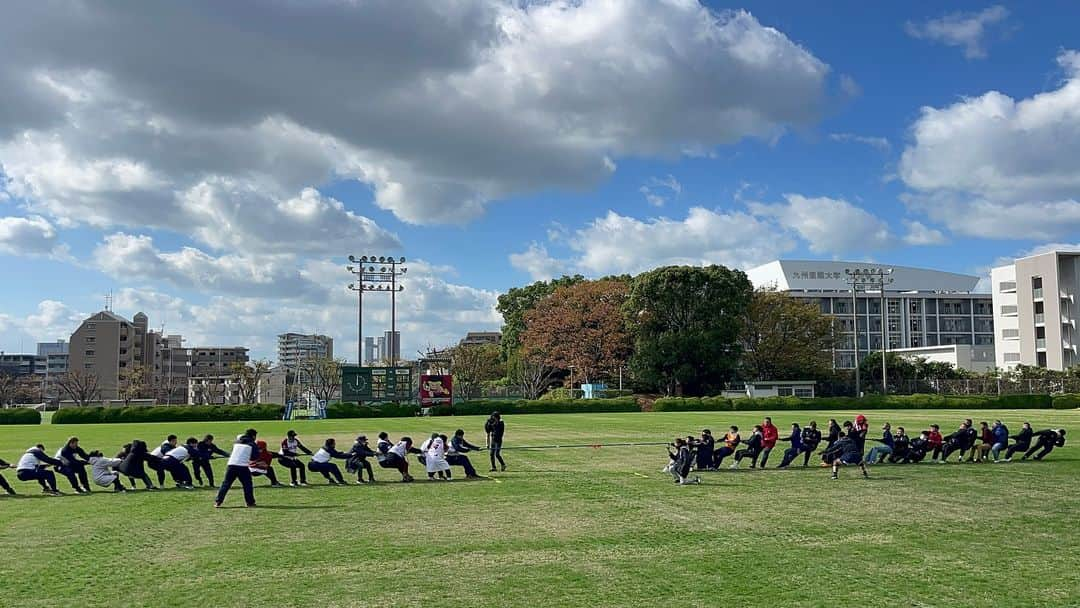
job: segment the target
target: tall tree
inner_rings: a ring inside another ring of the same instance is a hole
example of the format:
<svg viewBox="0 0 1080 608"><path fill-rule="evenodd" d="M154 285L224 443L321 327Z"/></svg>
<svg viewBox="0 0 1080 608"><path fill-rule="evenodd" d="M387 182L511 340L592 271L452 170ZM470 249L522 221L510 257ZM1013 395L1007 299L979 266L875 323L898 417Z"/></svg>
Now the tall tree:
<svg viewBox="0 0 1080 608"><path fill-rule="evenodd" d="M804 302L772 289L754 291L747 311L741 336L742 354L741 377L747 380L814 380L828 376L833 368L832 353L837 343L837 334L834 327L835 319L823 314L815 304Z"/></svg>
<svg viewBox="0 0 1080 608"><path fill-rule="evenodd" d="M543 357L543 362L551 367L564 370L573 367L575 376L585 382L612 376L629 357L632 349L631 335L622 309L629 295L628 281L616 278L609 278L558 287L551 295L539 301L525 316L525 330L521 336L522 347Z"/></svg>
<svg viewBox="0 0 1080 608"><path fill-rule="evenodd" d="M309 357L300 363L299 374L306 379L308 387L318 400L329 401L340 394L341 382L341 361L326 357Z"/></svg>
<svg viewBox="0 0 1080 608"><path fill-rule="evenodd" d="M14 403L18 390L18 383L16 377L8 373L0 373L0 407L6 407Z"/></svg>
<svg viewBox="0 0 1080 608"><path fill-rule="evenodd" d="M496 380L505 376L505 368L501 360L500 346L493 344L484 345L460 345L449 349L451 360L451 370L454 380L454 387L457 394L466 399L479 397L483 383Z"/></svg>
<svg viewBox="0 0 1080 608"><path fill-rule="evenodd" d="M235 362L230 365L230 370L240 393L240 402L246 404L251 404L255 403L259 385L263 376L269 372L269 362L264 359L252 362Z"/></svg>
<svg viewBox="0 0 1080 608"><path fill-rule="evenodd" d="M144 391L146 375L142 367L137 365L131 367L121 368L118 378L118 394L125 406L130 405L131 401L140 397Z"/></svg>
<svg viewBox="0 0 1080 608"><path fill-rule="evenodd" d="M507 362L508 374L512 382L520 388L523 397L527 399L537 399L549 388L554 381L555 369L545 363L543 356L536 352L522 348L513 352Z"/></svg>
<svg viewBox="0 0 1080 608"><path fill-rule="evenodd" d="M639 275L633 281L629 299L623 309L637 337L631 367L639 381L652 385L665 394L698 394L718 390L735 375L741 354L739 339L753 289L745 273L712 264L706 267L672 266L659 268Z"/></svg>
<svg viewBox="0 0 1080 608"><path fill-rule="evenodd" d="M580 275L566 276L548 281L539 281L524 287L516 287L499 296L496 308L499 313L503 315L504 323L502 330L501 344L503 358L508 359L510 355L521 346L521 335L525 330L525 315L535 307L537 303L550 295L558 288L572 285L584 281L584 277Z"/></svg>
<svg viewBox="0 0 1080 608"><path fill-rule="evenodd" d="M83 407L100 398L99 377L95 374L78 369L70 370L58 378L57 383L62 393L78 406Z"/></svg>

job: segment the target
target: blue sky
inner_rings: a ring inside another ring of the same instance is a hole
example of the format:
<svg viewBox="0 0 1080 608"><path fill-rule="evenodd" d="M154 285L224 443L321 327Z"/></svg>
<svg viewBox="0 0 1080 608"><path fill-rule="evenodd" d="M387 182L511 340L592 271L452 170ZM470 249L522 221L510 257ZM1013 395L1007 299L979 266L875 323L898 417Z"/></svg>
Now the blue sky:
<svg viewBox="0 0 1080 608"><path fill-rule="evenodd" d="M467 330L497 327L494 299L504 289L554 275L636 272L667 263L719 263L746 268L778 257L874 260L983 275L993 263L1042 247L1080 243L1080 5L1067 2L1012 3L716 2L634 0L507 4L494 0L423 4L374 0L364 5L193 2L184 6L94 6L65 2L0 7L0 213L0 260L6 280L0 296L0 351L30 351L34 341L64 338L112 292L122 315L140 310L193 344L242 344L271 359L275 333L318 330L337 337L339 355L353 357L355 305L342 266L348 253L393 253L414 260L400 310L405 352L453 342ZM370 296L366 329L388 326L388 304Z"/></svg>

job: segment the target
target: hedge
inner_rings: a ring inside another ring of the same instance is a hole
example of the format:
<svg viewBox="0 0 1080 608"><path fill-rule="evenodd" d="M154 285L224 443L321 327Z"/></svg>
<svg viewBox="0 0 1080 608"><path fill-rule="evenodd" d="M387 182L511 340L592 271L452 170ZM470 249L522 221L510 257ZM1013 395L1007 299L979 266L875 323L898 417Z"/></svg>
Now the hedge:
<svg viewBox="0 0 1080 608"><path fill-rule="evenodd" d="M921 395L871 395L858 399L851 397L828 397L816 398L778 397L725 399L721 397L672 397L658 399L653 406L653 411L774 411L797 410L868 410L891 409L1046 409L1054 407L1054 398L1048 395L959 396ZM1078 405L1060 407L1078 407Z"/></svg>
<svg viewBox="0 0 1080 608"><path fill-rule="evenodd" d="M408 417L417 415L419 407L413 404L404 404L388 403L368 405L359 405L355 403L332 403L327 406L326 411L327 418L334 419L359 418L402 417Z"/></svg>
<svg viewBox="0 0 1080 608"><path fill-rule="evenodd" d="M1080 408L1080 394L1061 394L1063 395L1058 395L1053 398L1053 409L1073 409Z"/></svg>
<svg viewBox="0 0 1080 608"><path fill-rule="evenodd" d="M6 409L0 409L0 425L29 425L41 423L41 413L35 409L29 408L10 408Z"/></svg>
<svg viewBox="0 0 1080 608"><path fill-rule="evenodd" d="M282 418L284 406L269 404L253 405L173 406L143 406L111 408L99 407L65 408L54 413L51 420L52 424L140 423L153 422L199 421L278 420Z"/></svg>

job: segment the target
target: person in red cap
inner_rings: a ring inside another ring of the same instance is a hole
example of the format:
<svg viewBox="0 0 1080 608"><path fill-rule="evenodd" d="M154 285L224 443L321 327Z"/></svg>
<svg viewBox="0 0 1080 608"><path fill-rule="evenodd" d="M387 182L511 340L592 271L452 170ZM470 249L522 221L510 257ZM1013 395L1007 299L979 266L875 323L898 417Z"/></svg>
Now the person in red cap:
<svg viewBox="0 0 1080 608"><path fill-rule="evenodd" d="M760 457L760 468L764 469L771 451L775 446L779 438L778 428L773 423L771 417L765 417L762 427L762 451Z"/></svg>

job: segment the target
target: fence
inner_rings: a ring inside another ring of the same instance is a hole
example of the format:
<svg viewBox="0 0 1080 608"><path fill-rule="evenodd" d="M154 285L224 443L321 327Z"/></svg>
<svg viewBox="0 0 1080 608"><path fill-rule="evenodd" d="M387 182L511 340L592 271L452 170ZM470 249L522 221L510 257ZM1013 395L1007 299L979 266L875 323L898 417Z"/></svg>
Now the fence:
<svg viewBox="0 0 1080 608"><path fill-rule="evenodd" d="M898 382L890 381L889 392L895 394L911 394L970 395L1014 395L1080 393L1080 378L1051 379L1011 379L975 378L971 379L911 379ZM868 382L864 382L864 392L880 392L880 380L875 383L872 379Z"/></svg>

